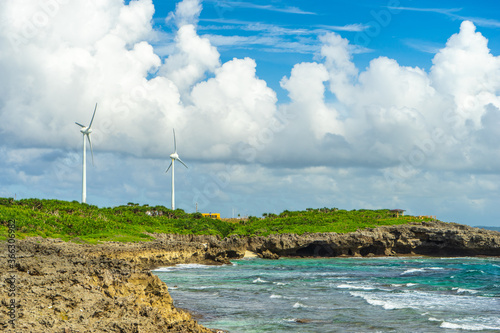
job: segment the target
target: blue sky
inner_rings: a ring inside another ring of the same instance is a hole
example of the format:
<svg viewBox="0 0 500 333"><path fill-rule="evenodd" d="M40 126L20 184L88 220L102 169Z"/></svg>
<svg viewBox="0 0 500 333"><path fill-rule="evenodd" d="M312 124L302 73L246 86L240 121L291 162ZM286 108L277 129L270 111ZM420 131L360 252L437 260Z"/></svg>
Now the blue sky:
<svg viewBox="0 0 500 333"><path fill-rule="evenodd" d="M219 212L224 216L252 215L313 207L366 208L401 208L414 215L435 215L442 220L467 224L499 226L500 174L500 57L500 6L492 2L458 1L216 1L86 0L38 2L9 0L0 3L0 165L0 196L23 198L33 197L81 200L82 136L74 122L89 122L96 102L98 106L92 134L95 164L87 163L87 203L109 207L130 202L170 206L170 175L165 173L173 147L172 128L176 130L178 153L189 168L176 167L176 206L192 213L197 202L200 211Z"/></svg>
<svg viewBox="0 0 500 333"><path fill-rule="evenodd" d="M222 1L203 1L203 7L198 24L198 31L200 35L208 37L218 48L223 62L236 57L251 57L257 61L257 74L267 82L284 99L286 95L279 86L280 79L289 73L291 67L297 63L317 59L321 46L318 37L328 32L336 32L353 42L358 48L354 53L353 60L359 68L365 68L373 58L384 56L396 59L401 65L431 69L433 55L445 45L448 38L458 30L463 20L471 20L489 40L489 46L495 55L500 47L497 36L500 25L500 10L490 3L486 5L468 1L454 1L451 8L448 1L390 1L384 0L344 1ZM155 2L155 22L162 31L171 32L173 27L165 23L165 18L175 9L176 1Z"/></svg>

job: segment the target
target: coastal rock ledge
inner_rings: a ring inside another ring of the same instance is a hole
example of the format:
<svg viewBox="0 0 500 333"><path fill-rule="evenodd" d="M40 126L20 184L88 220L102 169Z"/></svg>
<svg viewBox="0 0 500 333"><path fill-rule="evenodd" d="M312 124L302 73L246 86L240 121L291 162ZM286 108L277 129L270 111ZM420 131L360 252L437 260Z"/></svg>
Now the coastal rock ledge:
<svg viewBox="0 0 500 333"><path fill-rule="evenodd" d="M382 226L377 228L360 230L348 234L322 233L297 235L293 234L280 234L267 237L256 237L247 239L247 250L259 253L266 251L282 256L319 257L354 256L367 256L418 255L447 257L452 256L500 256L500 232L471 227L454 223L434 222L422 222L424 223L389 226Z"/></svg>
<svg viewBox="0 0 500 333"><path fill-rule="evenodd" d="M227 237L155 234L156 241L140 243L123 243L109 242L96 245L80 244L51 239L29 238L15 241L15 261L13 267L9 267L7 241L0 244L0 331L13 332L218 332L199 325L188 312L175 308L166 284L150 272L153 268L184 263L219 264L242 257L250 251L264 258L277 258L281 256L321 257L352 256L424 255L431 256L500 256L500 233L451 223L428 222L424 223L382 227L345 234L328 233L295 235L291 234L272 235L268 237ZM11 300L15 299L15 312L11 306ZM14 326L8 321L15 317Z"/></svg>

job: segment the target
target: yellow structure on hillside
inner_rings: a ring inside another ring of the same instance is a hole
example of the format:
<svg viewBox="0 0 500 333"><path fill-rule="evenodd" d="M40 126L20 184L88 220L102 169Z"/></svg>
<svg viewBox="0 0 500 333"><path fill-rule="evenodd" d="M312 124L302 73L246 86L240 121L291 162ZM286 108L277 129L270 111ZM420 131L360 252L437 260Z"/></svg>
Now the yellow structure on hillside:
<svg viewBox="0 0 500 333"><path fill-rule="evenodd" d="M208 217L209 218L221 220L220 213L202 213L203 218L204 217Z"/></svg>
<svg viewBox="0 0 500 333"><path fill-rule="evenodd" d="M401 214L401 216L405 216L404 215L405 210L401 209L394 209L390 210L391 213L395 213L395 214L398 219Z"/></svg>
<svg viewBox="0 0 500 333"><path fill-rule="evenodd" d="M423 215L425 216L419 216L416 218L423 219L424 219L424 218L437 220L436 216L427 216Z"/></svg>

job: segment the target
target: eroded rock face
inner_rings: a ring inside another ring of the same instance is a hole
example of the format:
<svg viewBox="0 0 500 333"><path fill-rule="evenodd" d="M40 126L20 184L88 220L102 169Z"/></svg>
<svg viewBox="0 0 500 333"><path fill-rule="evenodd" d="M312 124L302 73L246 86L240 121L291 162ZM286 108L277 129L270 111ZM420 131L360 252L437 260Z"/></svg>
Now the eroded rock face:
<svg viewBox="0 0 500 333"><path fill-rule="evenodd" d="M329 233L297 235L293 234L284 234L250 238L234 236L223 239L213 236L167 235L155 235L156 241L144 243L106 243L97 245L77 244L42 238L33 238L16 241L16 264L11 273L7 260L7 242L0 242L0 331L25 332L213 332L198 324L189 314L174 307L166 284L149 271L156 267L187 263L218 264L244 256L245 251L256 252L260 257L275 259L281 256L304 256L308 257L418 255L445 256L500 256L500 232L490 231L449 223L434 222L413 225L387 226L344 234ZM15 276L16 330L11 329L8 307L12 298L8 293L12 280Z"/></svg>
<svg viewBox="0 0 500 333"><path fill-rule="evenodd" d="M295 235L289 234L272 235L268 237L255 237L248 240L248 250L261 253L267 250L282 256L330 257L341 256L364 256L373 255L377 256L406 255L453 256L500 256L500 232L485 230L451 223L435 222L427 222L421 224L390 226L384 226L373 229L367 229L346 234L328 233Z"/></svg>
<svg viewBox="0 0 500 333"><path fill-rule="evenodd" d="M204 258L205 252L203 245L177 242L167 245L160 241L150 243L132 244L111 243L100 245L82 245L35 238L17 241L16 266L13 273L8 273L7 258L0 258L0 301L3 305L0 310L0 331L11 332L179 332L212 332L192 319L190 314L174 307L166 285L155 275L151 273L150 268L156 265L169 265L181 262L195 262L212 263ZM9 314L6 307L12 297L8 296L8 278L15 276L16 301L17 305L15 329L9 323ZM4 250L6 244L1 244L0 248Z"/></svg>

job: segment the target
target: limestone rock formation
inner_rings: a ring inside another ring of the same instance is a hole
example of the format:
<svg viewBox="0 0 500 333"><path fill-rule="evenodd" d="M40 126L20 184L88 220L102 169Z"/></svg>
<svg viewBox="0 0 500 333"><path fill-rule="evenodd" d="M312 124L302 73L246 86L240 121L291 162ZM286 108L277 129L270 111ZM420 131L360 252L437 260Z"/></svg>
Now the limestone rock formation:
<svg viewBox="0 0 500 333"><path fill-rule="evenodd" d="M0 331L5 332L145 332L180 332L207 333L213 331L199 325L190 314L174 307L166 285L155 275L149 269L156 264L166 264L197 260L201 250L199 244L176 244L161 249L162 242L134 244L109 243L101 245L85 245L69 243L53 240L37 238L17 241L16 266L11 274L5 257L0 258L0 301L3 305L0 311ZM16 319L14 328L9 322L9 314L6 308L12 298L8 293L7 279L13 276L15 280ZM203 256L199 261L204 262ZM0 248L4 250L4 243Z"/></svg>
<svg viewBox="0 0 500 333"><path fill-rule="evenodd" d="M425 223L390 226L383 226L373 229L367 229L345 234L329 233L307 234L300 235L292 234L280 234L267 237L256 237L248 239L248 250L260 253L269 251L280 256L329 257L342 256L361 256L374 255L379 256L402 255L455 256L500 256L500 232L470 227L453 223L433 222L423 222Z"/></svg>

